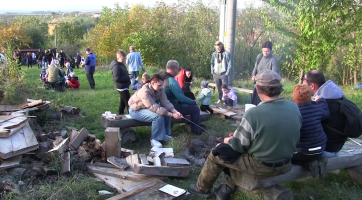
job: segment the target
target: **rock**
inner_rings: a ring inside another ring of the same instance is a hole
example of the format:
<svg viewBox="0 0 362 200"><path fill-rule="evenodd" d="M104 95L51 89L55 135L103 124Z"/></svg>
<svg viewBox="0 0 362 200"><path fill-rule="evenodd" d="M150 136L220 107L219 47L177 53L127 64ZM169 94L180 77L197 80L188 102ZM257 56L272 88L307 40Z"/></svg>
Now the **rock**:
<svg viewBox="0 0 362 200"><path fill-rule="evenodd" d="M14 168L9 171L10 174L16 176L22 176L26 171L26 169L25 168L17 167L19 168Z"/></svg>
<svg viewBox="0 0 362 200"><path fill-rule="evenodd" d="M180 152L182 153L180 153L183 158L187 159L190 155L190 153L188 149L185 149Z"/></svg>
<svg viewBox="0 0 362 200"><path fill-rule="evenodd" d="M205 148L207 144L205 144L207 143L199 139L194 139L191 141L190 148L191 149L198 149Z"/></svg>
<svg viewBox="0 0 362 200"><path fill-rule="evenodd" d="M67 134L67 131L65 130L61 130L60 135L64 138L66 138Z"/></svg>
<svg viewBox="0 0 362 200"><path fill-rule="evenodd" d="M196 159L195 162L195 166L199 167L203 167L206 161L206 159L204 158L200 158L202 159Z"/></svg>
<svg viewBox="0 0 362 200"><path fill-rule="evenodd" d="M47 142L48 140L48 136L45 134L41 134L40 137L41 142Z"/></svg>
<svg viewBox="0 0 362 200"><path fill-rule="evenodd" d="M52 132L51 132L47 134L48 138L52 139L53 140L57 139L56 138L55 136L57 136Z"/></svg>

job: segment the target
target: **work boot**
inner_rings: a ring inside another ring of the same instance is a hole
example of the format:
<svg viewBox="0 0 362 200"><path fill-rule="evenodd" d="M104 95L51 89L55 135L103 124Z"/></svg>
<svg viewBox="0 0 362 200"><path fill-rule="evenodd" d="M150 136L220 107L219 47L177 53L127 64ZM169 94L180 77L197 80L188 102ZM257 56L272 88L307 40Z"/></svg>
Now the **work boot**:
<svg viewBox="0 0 362 200"><path fill-rule="evenodd" d="M228 200L231 194L235 192L234 191L232 188L225 184L221 184L221 185L214 187L212 191L215 196L216 196L216 200Z"/></svg>
<svg viewBox="0 0 362 200"><path fill-rule="evenodd" d="M326 175L327 171L328 158L324 156L321 156L318 161L319 175L320 178L324 179Z"/></svg>
<svg viewBox="0 0 362 200"><path fill-rule="evenodd" d="M313 160L315 161L308 162L308 167L311 172L313 178L316 178L319 174L319 167L318 167L319 165L317 160Z"/></svg>
<svg viewBox="0 0 362 200"><path fill-rule="evenodd" d="M195 194L196 195L201 196L207 199L211 198L213 196L212 193L208 192L210 191L203 192L199 190L195 184L191 184L189 187L189 191L191 194Z"/></svg>

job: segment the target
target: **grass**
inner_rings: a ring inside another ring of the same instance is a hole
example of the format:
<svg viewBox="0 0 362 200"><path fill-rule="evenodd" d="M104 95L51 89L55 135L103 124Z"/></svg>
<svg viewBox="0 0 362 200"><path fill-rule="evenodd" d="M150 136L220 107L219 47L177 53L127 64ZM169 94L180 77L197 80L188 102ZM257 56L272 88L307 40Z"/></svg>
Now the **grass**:
<svg viewBox="0 0 362 200"><path fill-rule="evenodd" d="M30 92L19 94L14 102L23 102L25 98L50 100L53 106L57 106L63 104L82 108L80 113L86 117L75 121L67 120L62 121L62 125L75 127L78 129L85 127L92 133L102 140L104 139L103 133L105 129L100 125L101 114L108 110L117 114L119 102L119 94L114 88L114 84L110 71L97 69L94 76L96 84L96 90L89 90L89 86L83 69L74 69L79 78L81 85L79 89L75 90L68 89L63 93L56 92L39 88L42 84L38 78L40 71L38 68L27 69L24 66L22 70L25 74L25 79L27 88ZM98 190L105 190L112 191L112 189L102 183L98 182L87 173L74 173L72 177L58 176L56 184L45 184L39 187L26 190L19 195L13 193L3 196L4 199L102 199L106 197L98 195ZM329 173L325 180L308 178L281 184L292 189L296 199L304 200L305 199L349 199L354 200L361 199L362 195L361 185L353 181L345 171L343 169L340 174ZM171 142L165 143L165 147L173 147L176 157L180 156L180 151L188 146L191 140L196 138L206 140L211 135L204 133L200 136L189 135L185 126L174 125L172 129L172 134L175 139ZM208 131L217 136L225 136L230 132L234 132L236 127L212 115L209 121L204 122ZM150 147L149 141L151 129L143 127L135 128L140 142L123 146L132 149L137 153L149 153ZM166 182L185 189L191 184L195 183L202 168L192 167L189 178L169 178ZM353 101L361 108L362 106L362 94L361 90L356 90L350 87L343 88L347 97ZM245 193L239 191L233 195L233 199L262 199L261 195ZM281 96L291 100L291 95L294 83L284 82L284 90ZM241 81L239 80L234 82L234 86L252 89L253 85L251 82ZM238 104L250 103L250 95L238 93ZM200 79L196 79L193 91L199 90ZM157 70L147 68L149 74L155 73ZM214 92L212 102L217 101L217 94ZM216 182L221 183L223 175ZM191 199L199 199L196 196Z"/></svg>

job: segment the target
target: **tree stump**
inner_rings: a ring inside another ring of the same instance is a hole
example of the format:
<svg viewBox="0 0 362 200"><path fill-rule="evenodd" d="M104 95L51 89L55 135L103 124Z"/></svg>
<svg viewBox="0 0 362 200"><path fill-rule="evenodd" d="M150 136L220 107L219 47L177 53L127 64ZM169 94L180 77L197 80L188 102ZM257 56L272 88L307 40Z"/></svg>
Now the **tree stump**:
<svg viewBox="0 0 362 200"><path fill-rule="evenodd" d="M294 198L294 196L292 190L289 188L278 185L274 185L276 186L273 186L263 189L263 194L264 198L262 199L267 200L293 200Z"/></svg>
<svg viewBox="0 0 362 200"><path fill-rule="evenodd" d="M135 131L129 128L122 128L124 129L120 129L120 132L122 140L122 145L129 143L133 143L137 141L137 136Z"/></svg>
<svg viewBox="0 0 362 200"><path fill-rule="evenodd" d="M362 183L362 168L361 170L362 165L358 165L360 166L350 167L352 168L346 168L347 171L352 179L360 183Z"/></svg>

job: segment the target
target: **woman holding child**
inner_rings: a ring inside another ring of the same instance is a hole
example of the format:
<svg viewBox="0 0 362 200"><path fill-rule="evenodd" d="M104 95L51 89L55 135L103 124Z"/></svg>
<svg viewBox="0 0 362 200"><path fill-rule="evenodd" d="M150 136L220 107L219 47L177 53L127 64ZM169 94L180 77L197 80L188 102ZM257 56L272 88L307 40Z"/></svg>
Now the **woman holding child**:
<svg viewBox="0 0 362 200"><path fill-rule="evenodd" d="M172 139L171 134L171 117L179 120L182 116L174 107L172 103L170 103L163 89L163 78L159 74L155 74L152 78L145 83L140 90L136 91L130 99L128 103L129 107L129 112L132 118L144 122L152 122L151 141L151 146L163 147L159 141L167 141Z"/></svg>

